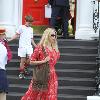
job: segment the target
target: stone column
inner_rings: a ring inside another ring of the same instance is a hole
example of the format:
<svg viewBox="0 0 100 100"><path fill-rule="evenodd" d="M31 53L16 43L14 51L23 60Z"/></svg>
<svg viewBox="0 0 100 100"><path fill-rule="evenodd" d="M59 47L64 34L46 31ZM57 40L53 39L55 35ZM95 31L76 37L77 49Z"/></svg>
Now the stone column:
<svg viewBox="0 0 100 100"><path fill-rule="evenodd" d="M87 100L100 100L100 96L87 96Z"/></svg>
<svg viewBox="0 0 100 100"><path fill-rule="evenodd" d="M94 38L92 37L98 37L98 34L94 32L93 27L93 4L92 0L77 0L76 15L76 26L75 39L77 39L90 40Z"/></svg>
<svg viewBox="0 0 100 100"><path fill-rule="evenodd" d="M22 24L22 2L24 1L20 0L0 0L0 27L2 27L6 28L7 33L7 37L12 37L15 33L16 28L21 24Z"/></svg>

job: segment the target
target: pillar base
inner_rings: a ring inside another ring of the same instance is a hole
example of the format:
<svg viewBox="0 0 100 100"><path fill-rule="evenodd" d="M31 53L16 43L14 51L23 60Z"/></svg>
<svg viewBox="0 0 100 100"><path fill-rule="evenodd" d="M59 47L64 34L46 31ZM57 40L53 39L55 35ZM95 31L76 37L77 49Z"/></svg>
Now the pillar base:
<svg viewBox="0 0 100 100"><path fill-rule="evenodd" d="M75 34L75 39L90 40L94 40L94 39L99 37L99 34L94 32L92 31L94 30L88 29L89 30L78 29Z"/></svg>
<svg viewBox="0 0 100 100"><path fill-rule="evenodd" d="M87 96L87 100L100 100L100 96Z"/></svg>

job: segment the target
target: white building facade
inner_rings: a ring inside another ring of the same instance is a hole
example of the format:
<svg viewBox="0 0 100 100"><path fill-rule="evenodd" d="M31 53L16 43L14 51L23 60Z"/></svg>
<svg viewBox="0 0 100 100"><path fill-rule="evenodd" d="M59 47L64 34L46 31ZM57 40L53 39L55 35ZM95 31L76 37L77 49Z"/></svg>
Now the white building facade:
<svg viewBox="0 0 100 100"><path fill-rule="evenodd" d="M99 33L98 29L99 31L98 24L98 16L95 15L98 13L98 2L96 0L92 1L94 0L76 0L76 26L75 39L87 40L91 40L95 37L99 37ZM22 24L23 7L23 0L0 0L0 27L2 27L6 28L7 32L7 37L12 37L15 33L15 32L18 27L18 26ZM88 95L87 100L100 100L100 97L96 96L89 96ZM95 25L95 29L94 30L93 25ZM95 17L93 15L94 13ZM95 20L92 19L96 18L95 19ZM100 20L100 17L99 18Z"/></svg>
<svg viewBox="0 0 100 100"><path fill-rule="evenodd" d="M76 0L76 26L75 39L91 40L92 39L95 37L98 37L98 30L95 32L93 28L93 13L94 9L98 9L97 1L94 0L96 2L95 5L96 5L94 8L94 5L93 0L81 0ZM5 27L7 31L7 36L10 37L15 34L15 31L18 26L22 24L22 20L23 8L23 0L0 0L0 27Z"/></svg>
<svg viewBox="0 0 100 100"><path fill-rule="evenodd" d="M94 0L95 1L91 0L77 0L77 4L76 15L76 26L75 39L80 39L89 40L94 39L94 38L99 36L99 32L98 29L99 31L99 26L97 25L99 25L98 21L99 22L98 18L99 20L98 11L99 11L98 8L98 1ZM94 26L95 28L95 29L93 28Z"/></svg>
<svg viewBox="0 0 100 100"><path fill-rule="evenodd" d="M21 0L0 0L0 27L2 27L6 28L7 33L7 37L10 37L15 34L15 31L17 27L21 24L22 24L22 13L23 1Z"/></svg>

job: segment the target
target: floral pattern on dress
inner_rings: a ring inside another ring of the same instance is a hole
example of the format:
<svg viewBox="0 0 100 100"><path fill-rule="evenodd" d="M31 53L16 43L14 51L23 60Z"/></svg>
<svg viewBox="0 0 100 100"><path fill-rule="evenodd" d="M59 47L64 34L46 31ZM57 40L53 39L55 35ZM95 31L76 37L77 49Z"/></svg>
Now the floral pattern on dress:
<svg viewBox="0 0 100 100"><path fill-rule="evenodd" d="M60 56L60 54L58 51L57 53L55 49L51 50L50 51L47 47L46 49L46 52L47 54L50 58L49 64L50 66L50 77L48 83L48 90L46 91L37 91L33 90L32 85L32 81L33 83L32 79L31 82L29 86L28 90L25 94L21 99L22 100L57 100L57 96L58 82L58 78L55 71L55 65ZM43 53L42 48L41 46L37 46L35 49L33 54L32 54L30 59L32 60L30 61L36 61L37 59L37 55L41 56L40 57L40 61L41 60L45 59L45 57Z"/></svg>

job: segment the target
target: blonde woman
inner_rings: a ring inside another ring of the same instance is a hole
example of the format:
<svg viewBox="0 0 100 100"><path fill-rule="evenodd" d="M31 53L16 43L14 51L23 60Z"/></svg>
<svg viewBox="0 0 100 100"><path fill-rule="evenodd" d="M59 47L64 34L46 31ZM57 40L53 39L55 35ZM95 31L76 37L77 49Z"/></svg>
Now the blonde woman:
<svg viewBox="0 0 100 100"><path fill-rule="evenodd" d="M57 40L57 34L55 30L56 29L51 28L47 28L44 32L44 33L38 45L35 49L33 54L31 56L30 63L31 65L35 65L42 64L48 61L49 61L50 71L50 77L48 83L48 90L46 91L37 91L32 88L32 84L33 82L32 80L29 86L28 90L25 95L20 99L23 100L57 100L57 92L58 84L58 80L55 70L55 65L60 56L60 53L58 49ZM46 57L45 57L43 52L42 47L44 47L46 52L48 56ZM40 61L36 61L37 56L38 52L40 56Z"/></svg>

